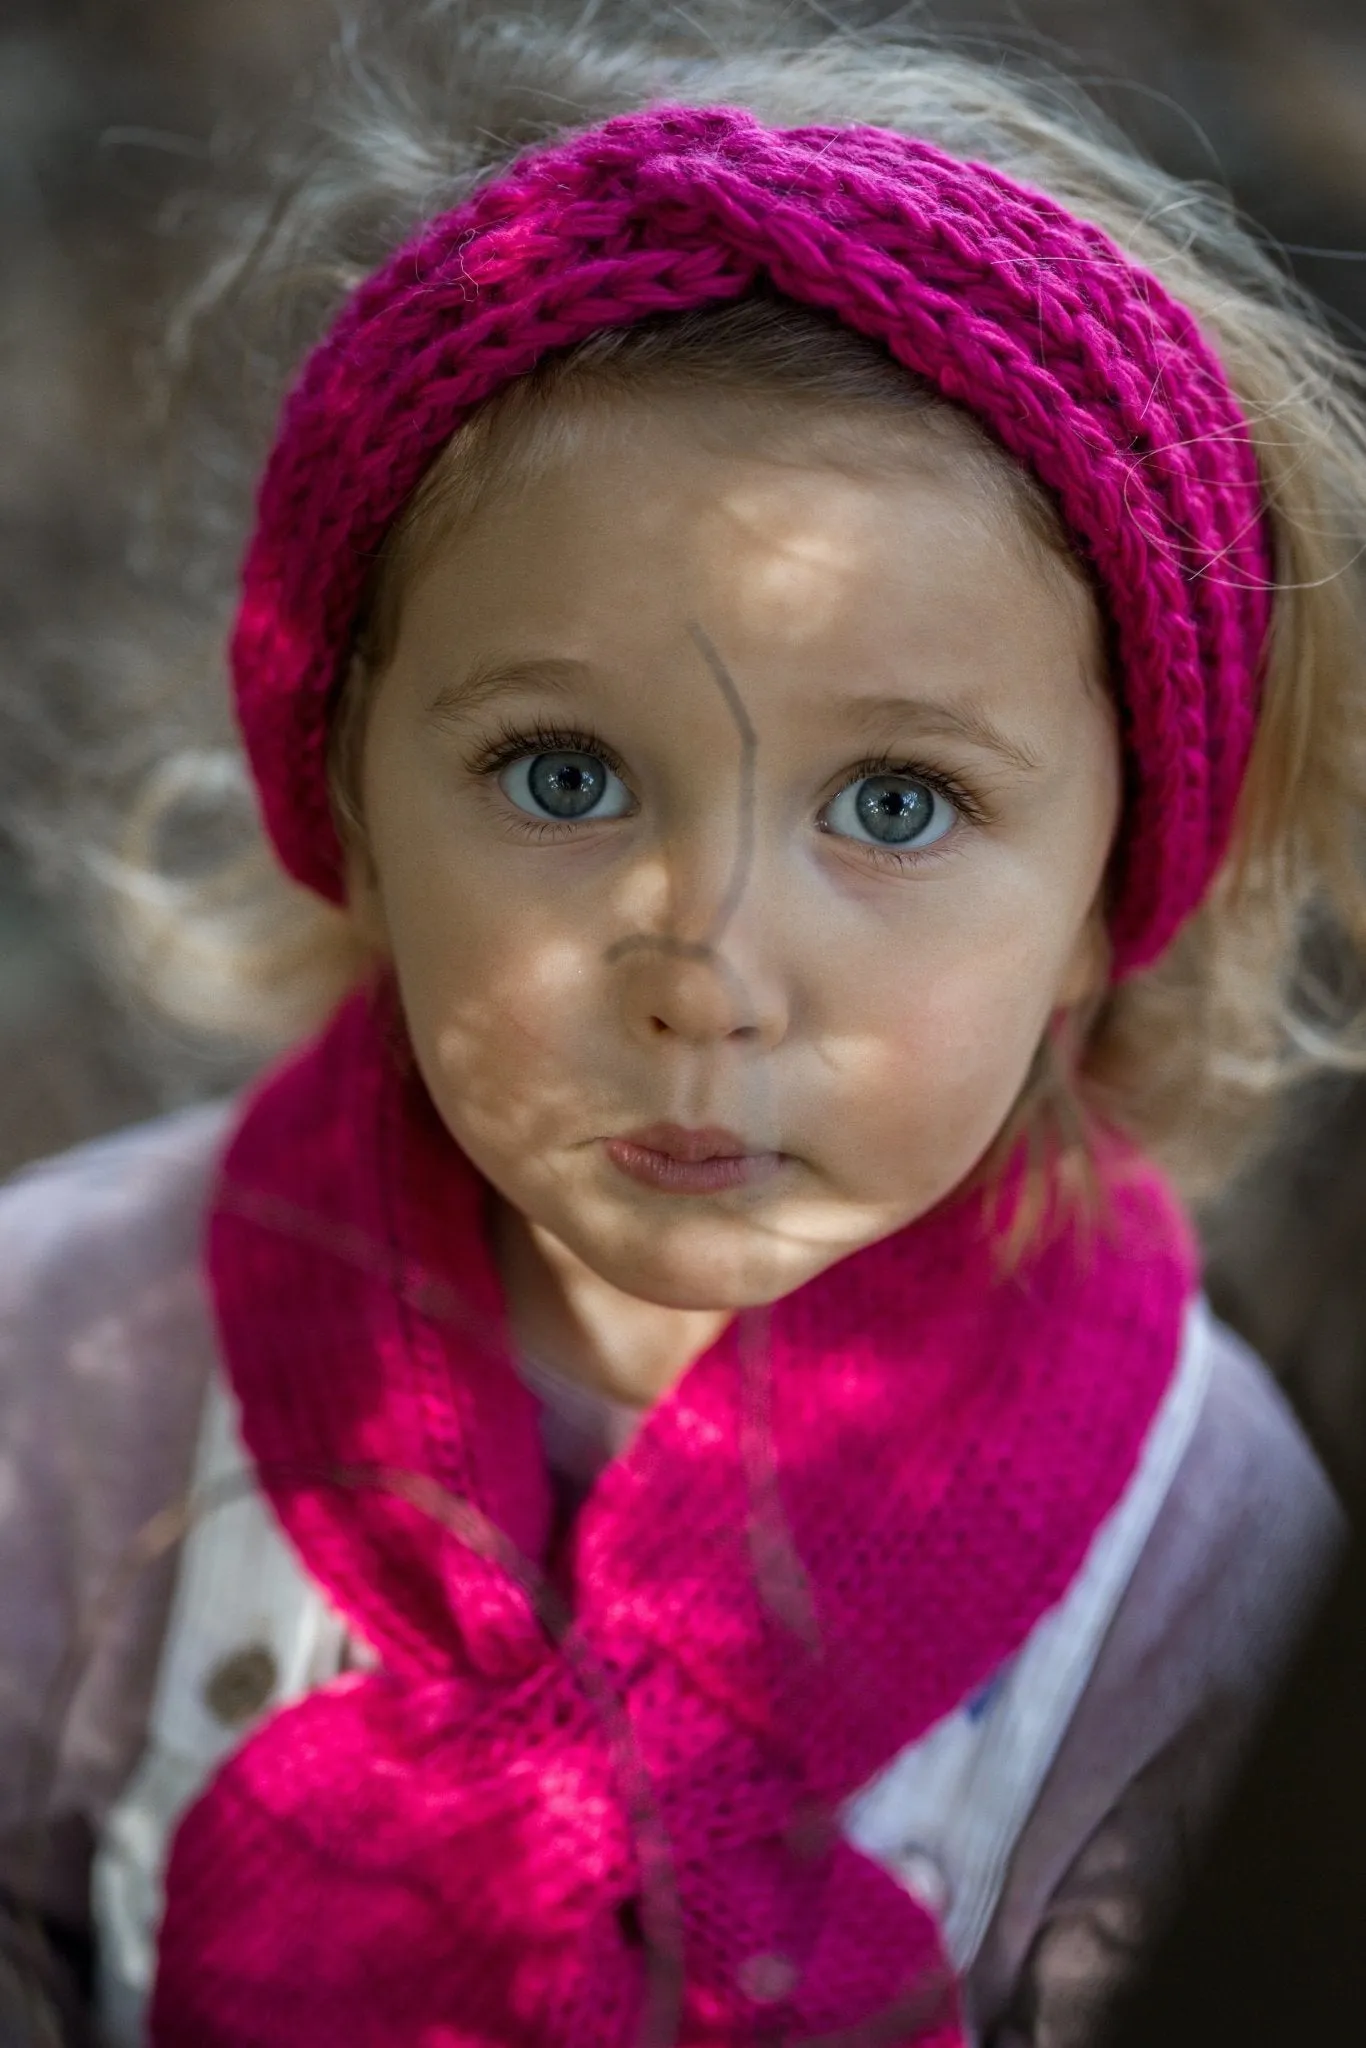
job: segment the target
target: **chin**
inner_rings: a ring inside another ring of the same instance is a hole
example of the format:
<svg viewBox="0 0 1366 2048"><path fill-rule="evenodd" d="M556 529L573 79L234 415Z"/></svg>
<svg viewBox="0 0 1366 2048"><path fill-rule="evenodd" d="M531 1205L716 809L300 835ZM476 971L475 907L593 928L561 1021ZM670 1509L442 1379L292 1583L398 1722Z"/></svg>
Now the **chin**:
<svg viewBox="0 0 1366 2048"><path fill-rule="evenodd" d="M718 1285L715 1275L680 1273L661 1273L654 1270L641 1274L605 1275L623 1293L657 1306L686 1311L708 1313L733 1313L774 1300L791 1291L791 1286L777 1284L768 1291Z"/></svg>
<svg viewBox="0 0 1366 2048"><path fill-rule="evenodd" d="M624 1293L662 1307L699 1312L733 1312L766 1305L791 1293L833 1260L813 1260L806 1246L799 1257L776 1256L770 1240L758 1253L751 1247L718 1248L714 1243L703 1247L672 1248L655 1242L637 1258L615 1256L600 1260L585 1246L579 1253L605 1279Z"/></svg>

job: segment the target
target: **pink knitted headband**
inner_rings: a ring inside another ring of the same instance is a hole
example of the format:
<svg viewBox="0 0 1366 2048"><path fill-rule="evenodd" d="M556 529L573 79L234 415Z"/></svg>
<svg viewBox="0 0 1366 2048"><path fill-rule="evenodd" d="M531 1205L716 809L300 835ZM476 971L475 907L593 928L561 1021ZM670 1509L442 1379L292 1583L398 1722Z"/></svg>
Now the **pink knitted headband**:
<svg viewBox="0 0 1366 2048"><path fill-rule="evenodd" d="M271 836L288 871L332 901L341 899L340 851L325 792L325 722L378 547L426 468L470 410L548 353L606 327L735 298L765 277L792 299L830 310L972 413L1051 490L1109 605L1126 756L1126 807L1114 864L1111 926L1117 975L1152 961L1201 899L1224 851L1251 742L1270 607L1270 547L1248 424L1190 314L1102 235L1041 194L902 135L871 128L770 129L744 110L664 107L628 114L530 154L420 234L358 291L306 365L288 403L263 482L232 650L239 716Z"/></svg>

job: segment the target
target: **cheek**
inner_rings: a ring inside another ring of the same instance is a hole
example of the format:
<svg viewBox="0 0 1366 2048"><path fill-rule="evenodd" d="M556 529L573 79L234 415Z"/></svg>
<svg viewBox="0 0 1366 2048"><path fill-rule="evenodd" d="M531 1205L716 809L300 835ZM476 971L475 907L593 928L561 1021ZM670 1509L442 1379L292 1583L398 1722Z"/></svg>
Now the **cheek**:
<svg viewBox="0 0 1366 2048"><path fill-rule="evenodd" d="M545 1001L545 948L507 885L506 860L467 824L439 772L394 731L381 699L367 746L365 801L387 946L401 991L410 1034L429 1085L447 1073L472 1081L493 1080L501 1048L504 1067L535 1053Z"/></svg>
<svg viewBox="0 0 1366 2048"><path fill-rule="evenodd" d="M862 998L837 1035L840 1109L830 1125L841 1179L874 1197L919 1208L939 1199L970 1171L995 1139L1027 1077L1037 1044L1055 1005L1056 963L1020 919L1010 919L993 930L920 935L917 945L904 949L897 972L886 972L898 949L888 948L875 982L864 980Z"/></svg>
<svg viewBox="0 0 1366 2048"><path fill-rule="evenodd" d="M528 904L491 862L483 872L465 862L414 872L391 862L384 883L393 962L418 1065L447 1128L480 1167L489 1172L506 1155L532 1160L563 1130L567 1111L594 1091L595 1067L603 1059L603 1033L592 1028L599 974L590 941L569 931L550 906Z"/></svg>

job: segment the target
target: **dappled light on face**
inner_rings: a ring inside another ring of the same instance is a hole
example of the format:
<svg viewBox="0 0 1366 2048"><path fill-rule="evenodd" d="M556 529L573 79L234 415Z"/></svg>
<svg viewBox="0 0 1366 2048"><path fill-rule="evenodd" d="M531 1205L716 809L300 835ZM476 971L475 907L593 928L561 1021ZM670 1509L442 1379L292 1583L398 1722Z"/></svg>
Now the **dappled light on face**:
<svg viewBox="0 0 1366 2048"><path fill-rule="evenodd" d="M1074 893L1090 902L1107 832L1092 828L1091 759L1057 766L1058 673L1075 658L1075 633L985 510L975 478L937 467L725 452L690 422L652 413L592 452L567 450L510 506L493 503L432 571L375 705L367 740L366 802L409 1031L440 1117L499 1198L620 1293L672 1308L720 1310L773 1300L923 1214L973 1168L1013 1103L1058 990L1052 957ZM955 823L923 850L867 843L829 812L875 752L888 772L933 790ZM627 795L602 815L538 813L501 778L552 753L601 758ZM449 729L433 736L420 722L433 674L477 684ZM1016 755L980 734L1017 735Z"/></svg>
<svg viewBox="0 0 1366 2048"><path fill-rule="evenodd" d="M515 979L449 1005L436 1036L427 1083L463 1148L500 1194L628 1291L689 1307L733 1307L776 1298L852 1248L868 1225L851 1238L847 1208L808 1192L712 1204L638 1193L605 1158L602 1141L659 1120L694 1128L721 1121L757 1152L778 1147L784 1139L772 1079L741 1048L719 1053L713 1044L680 1044L667 1072L625 1061L613 1034L584 1021L567 1032L556 1024L555 977L604 971L585 948L565 943L551 949L554 974L543 955L519 993ZM685 961L684 971L707 978L725 1008L746 1003L743 981L716 959ZM678 973L678 961L631 955L608 974Z"/></svg>
<svg viewBox="0 0 1366 2048"><path fill-rule="evenodd" d="M612 1086L612 1050L596 1041L587 1021L577 1030L567 1021L584 1013L577 996L585 980L598 976L598 947L591 936L551 936L499 963L497 975L481 987L445 999L434 1043L439 1079L461 1091L471 1121L503 1145L533 1149L570 1123L590 1128ZM573 1031L572 1055L565 1032Z"/></svg>
<svg viewBox="0 0 1366 2048"><path fill-rule="evenodd" d="M683 937L676 927L674 874L662 848L645 853L630 863L616 880L611 897L612 925L627 936L615 942L617 951L655 941L657 933L670 931L675 938Z"/></svg>
<svg viewBox="0 0 1366 2048"><path fill-rule="evenodd" d="M870 513L866 493L831 474L797 481L782 473L733 487L700 525L700 537L725 567L735 621L756 641L796 647L829 634L868 574L861 551Z"/></svg>

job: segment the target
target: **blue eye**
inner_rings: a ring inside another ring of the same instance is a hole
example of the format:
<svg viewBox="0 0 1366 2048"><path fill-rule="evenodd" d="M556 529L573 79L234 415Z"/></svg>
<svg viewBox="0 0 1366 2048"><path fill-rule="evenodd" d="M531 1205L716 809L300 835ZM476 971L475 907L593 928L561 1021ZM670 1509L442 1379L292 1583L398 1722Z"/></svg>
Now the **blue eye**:
<svg viewBox="0 0 1366 2048"><path fill-rule="evenodd" d="M506 795L522 810L534 816L562 821L609 818L623 815L631 806L631 795L614 771L598 756L583 751L559 750L522 756L507 765L496 779Z"/></svg>
<svg viewBox="0 0 1366 2048"><path fill-rule="evenodd" d="M860 777L840 791L828 807L826 815L829 829L845 837L887 848L924 848L940 840L957 820L958 809L939 789L919 778L908 774L882 773Z"/></svg>

